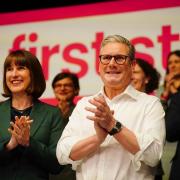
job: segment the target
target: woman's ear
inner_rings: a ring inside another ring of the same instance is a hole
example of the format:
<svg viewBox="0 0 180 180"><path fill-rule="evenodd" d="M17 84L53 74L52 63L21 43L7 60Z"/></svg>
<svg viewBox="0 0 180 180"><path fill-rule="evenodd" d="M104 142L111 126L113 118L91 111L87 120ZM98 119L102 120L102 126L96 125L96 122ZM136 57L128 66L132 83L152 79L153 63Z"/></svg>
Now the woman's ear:
<svg viewBox="0 0 180 180"><path fill-rule="evenodd" d="M148 84L149 83L150 77L146 77L145 82L145 84Z"/></svg>

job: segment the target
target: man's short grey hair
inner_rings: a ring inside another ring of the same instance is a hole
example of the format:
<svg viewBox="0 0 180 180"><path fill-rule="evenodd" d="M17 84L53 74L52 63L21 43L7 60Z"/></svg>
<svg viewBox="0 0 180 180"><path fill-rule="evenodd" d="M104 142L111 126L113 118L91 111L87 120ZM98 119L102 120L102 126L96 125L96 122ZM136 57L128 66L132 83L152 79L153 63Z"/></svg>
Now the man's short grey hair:
<svg viewBox="0 0 180 180"><path fill-rule="evenodd" d="M128 39L122 36L118 35L110 35L106 37L105 38L102 42L101 44L101 48L103 48L106 44L115 42L124 44L128 46L129 48L129 53L128 55L131 61L133 61L135 58L135 48Z"/></svg>

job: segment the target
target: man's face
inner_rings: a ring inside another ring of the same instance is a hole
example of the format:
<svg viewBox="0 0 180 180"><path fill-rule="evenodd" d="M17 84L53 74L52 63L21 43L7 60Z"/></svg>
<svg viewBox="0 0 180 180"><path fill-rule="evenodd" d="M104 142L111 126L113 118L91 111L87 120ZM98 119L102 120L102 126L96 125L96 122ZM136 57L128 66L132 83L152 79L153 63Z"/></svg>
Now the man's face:
<svg viewBox="0 0 180 180"><path fill-rule="evenodd" d="M129 83L130 83L133 69L134 67L134 63L131 63L129 57L128 57L124 63L124 64L121 65L116 63L116 62L113 57L109 63L110 64L105 65L100 62L99 67L99 72L102 79L104 83L105 87L118 89L122 89L126 88ZM119 55L123 55L128 56L129 50L128 46L124 44L120 43L115 43L115 42L113 43L109 43L104 46L100 51L100 55L112 55L110 56Z"/></svg>
<svg viewBox="0 0 180 180"><path fill-rule="evenodd" d="M69 102L73 100L73 99L77 94L77 90L75 90L72 80L69 78L66 78L62 79L56 82L54 88L54 93L56 97L59 101L67 101Z"/></svg>

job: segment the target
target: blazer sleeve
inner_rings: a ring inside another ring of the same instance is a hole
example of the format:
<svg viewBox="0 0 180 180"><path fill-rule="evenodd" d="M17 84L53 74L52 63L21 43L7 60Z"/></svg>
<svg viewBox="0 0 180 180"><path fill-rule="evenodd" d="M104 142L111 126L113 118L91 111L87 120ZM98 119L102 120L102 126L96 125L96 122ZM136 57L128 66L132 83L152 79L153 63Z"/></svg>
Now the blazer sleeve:
<svg viewBox="0 0 180 180"><path fill-rule="evenodd" d="M9 121L10 123L10 102L11 101L7 100L3 102L0 102L0 113L1 117L0 122L0 166L4 166L4 165L8 164L13 161L13 157L17 155L16 154L17 148L16 148L11 151L7 151L5 147L6 145L9 141L11 136L9 132L8 131L9 125L10 127Z"/></svg>
<svg viewBox="0 0 180 180"><path fill-rule="evenodd" d="M166 122L166 137L168 141L173 142L180 140L180 92L179 92L175 94L171 97L171 99L170 104L167 110L165 118Z"/></svg>
<svg viewBox="0 0 180 180"><path fill-rule="evenodd" d="M3 166L8 164L12 162L10 161L12 161L14 156L16 156L16 152L17 148L14 149L10 151L7 151L5 147L8 142L9 142L10 138L8 137L0 137L0 167L1 165Z"/></svg>

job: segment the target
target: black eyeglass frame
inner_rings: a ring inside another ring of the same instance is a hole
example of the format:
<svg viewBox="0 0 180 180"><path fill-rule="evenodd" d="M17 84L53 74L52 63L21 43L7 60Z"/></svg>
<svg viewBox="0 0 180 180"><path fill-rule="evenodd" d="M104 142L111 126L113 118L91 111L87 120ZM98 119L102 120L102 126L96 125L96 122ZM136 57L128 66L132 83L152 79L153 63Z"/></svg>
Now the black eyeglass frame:
<svg viewBox="0 0 180 180"><path fill-rule="evenodd" d="M108 65L112 59L113 57L115 61L118 65L123 65L126 61L129 56L120 54L115 55L111 55L105 54L105 55L99 55L100 62L104 65ZM107 58L107 63L104 63L104 61L102 59L103 56L105 57L106 56L110 58L108 60ZM118 61L118 59L117 61L118 57L122 57L121 58L123 57L123 59Z"/></svg>

